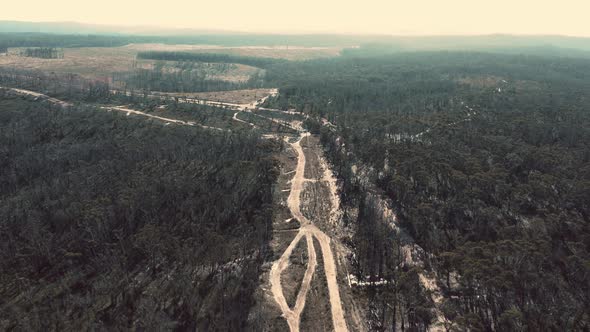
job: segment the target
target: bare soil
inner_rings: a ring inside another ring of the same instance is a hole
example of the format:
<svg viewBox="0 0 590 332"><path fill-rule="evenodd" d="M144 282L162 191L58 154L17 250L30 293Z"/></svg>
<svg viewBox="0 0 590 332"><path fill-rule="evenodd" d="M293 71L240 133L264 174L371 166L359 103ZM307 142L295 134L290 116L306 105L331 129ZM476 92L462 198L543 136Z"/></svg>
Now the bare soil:
<svg viewBox="0 0 590 332"><path fill-rule="evenodd" d="M63 59L45 59L17 56L9 53L0 57L0 67L6 67L64 74L68 73L77 74L87 79L109 82L113 73L127 73L132 71L134 67L151 69L157 61L151 60L136 60L137 53L143 51L190 51L210 53L223 53L244 56L279 58L291 60L303 60L337 56L342 48L268 47L235 47L231 48L211 45L174 45L152 44L131 44L121 47L65 48ZM239 64L235 64L231 69L224 73L210 75L209 78L230 81L244 81L263 70L253 67Z"/></svg>
<svg viewBox="0 0 590 332"><path fill-rule="evenodd" d="M305 190L302 194L302 212L309 218L313 217L314 223L324 231L329 231L332 226L329 222L332 211L332 204L331 197L328 185L324 180L324 176L319 153L321 153L321 147L319 144L319 138L315 136L308 136L302 143L303 150L306 157L306 178L312 180L305 184Z"/></svg>
<svg viewBox="0 0 590 332"><path fill-rule="evenodd" d="M314 239L317 240L323 261L323 267L329 297L324 299L329 305L334 331L348 331L339 290L338 277L338 271L331 245L331 238L320 230L314 223L313 219L307 218L302 211L306 204L301 198L308 182L317 182L320 178L310 179L305 178L306 156L300 142L308 137L310 133L301 133L296 141L288 141L291 147L297 154L297 167L291 183L291 189L287 202L292 215L301 223L301 227L297 234L280 258L273 263L270 272L270 283L273 296L288 324L291 331L295 332L300 330L301 314L305 308L312 280L317 268L317 257L314 245ZM283 271L287 269L291 254L298 242L306 238L309 259L300 290L293 308L288 306L280 280ZM311 170L311 174L317 174L317 171Z"/></svg>
<svg viewBox="0 0 590 332"><path fill-rule="evenodd" d="M91 48L64 48L64 59L45 59L8 55L0 57L0 67L6 67L30 70L38 70L49 73L64 74L68 73L75 74L87 79L111 83L113 73L130 73L136 68L151 69L159 61L151 60L137 60L136 57L139 50L131 47L96 47ZM264 70L250 66L235 64L225 72L208 74L208 78L235 82L242 82ZM166 72L175 71L172 66L167 66ZM166 61L168 65L174 62ZM142 50L150 50L148 47Z"/></svg>
<svg viewBox="0 0 590 332"><path fill-rule="evenodd" d="M272 252L263 266L264 270L260 278L261 287L259 287L255 294L256 303L252 309L248 322L248 330L253 331L288 331L289 327L274 299L272 292L270 290L269 273L272 262L276 261L286 249L291 242L298 231L300 226L298 221L293 219L287 205L287 199L290 192L285 190L290 188L290 184L297 161L294 151L288 147L284 147L283 152L276 156L281 172L274 189L273 211L275 211L272 228L273 232L273 236L270 244L270 248Z"/></svg>
<svg viewBox="0 0 590 332"><path fill-rule="evenodd" d="M327 174L327 163L323 157L319 137L315 136L309 136L302 143L309 167L305 175L321 181L306 183L306 189L302 195L302 210L305 215L313 215L315 224L331 237L331 246L333 250L338 276L337 280L344 309L346 313L345 317L348 329L352 331L367 331L363 308L367 307L367 298L360 294L348 284L349 262L347 257L350 253L350 249L343 245L340 240L350 236L350 230L345 228L340 219L339 200L336 189L331 186L336 186L335 179L328 179L334 174ZM334 205L338 206L335 211ZM302 325L304 320L302 316Z"/></svg>

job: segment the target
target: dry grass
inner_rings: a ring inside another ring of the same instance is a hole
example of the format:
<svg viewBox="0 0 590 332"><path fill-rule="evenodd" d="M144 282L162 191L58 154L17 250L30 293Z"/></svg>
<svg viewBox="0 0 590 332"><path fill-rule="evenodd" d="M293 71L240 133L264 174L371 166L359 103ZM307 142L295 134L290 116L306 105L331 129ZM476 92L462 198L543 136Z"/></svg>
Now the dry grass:
<svg viewBox="0 0 590 332"><path fill-rule="evenodd" d="M80 48L64 49L64 59L44 59L28 57L22 57L14 55L9 55L0 57L0 67L7 67L31 70L39 70L44 72L60 74L72 73L77 74L87 79L109 82L113 73L122 73L134 71L134 67L148 69L154 68L157 61L153 60L136 60L136 56L138 51L128 47L116 47L112 48ZM250 66L235 64L225 72L208 75L208 79L213 79L237 82L246 81L256 74L263 70ZM175 72L177 69L173 67L174 62L166 62L165 72Z"/></svg>
<svg viewBox="0 0 590 332"><path fill-rule="evenodd" d="M113 72L125 72L131 69L135 60L135 53L129 52L123 52L116 48L75 48L64 50L64 59L44 59L15 56L11 55L0 57L0 66L31 70L38 70L46 72L54 72L58 74L73 73L89 79L93 79L107 81Z"/></svg>
<svg viewBox="0 0 590 332"><path fill-rule="evenodd" d="M9 54L0 57L0 67L5 67L30 70L38 70L48 73L65 74L70 73L79 75L86 79L111 82L112 73L124 73L133 71L135 68L154 68L155 60L136 60L137 52L150 50L165 51L189 51L213 53L222 53L245 56L252 56L278 58L293 60L301 60L324 57L335 56L340 52L341 48L313 48L291 47L226 47L207 45L175 45L153 44L132 44L120 47L72 48L64 49L64 59L44 59L18 56ZM250 66L235 64L228 71L208 73L208 78L212 79L236 82L246 81L263 70ZM167 62L165 70L173 72L175 70L171 62Z"/></svg>

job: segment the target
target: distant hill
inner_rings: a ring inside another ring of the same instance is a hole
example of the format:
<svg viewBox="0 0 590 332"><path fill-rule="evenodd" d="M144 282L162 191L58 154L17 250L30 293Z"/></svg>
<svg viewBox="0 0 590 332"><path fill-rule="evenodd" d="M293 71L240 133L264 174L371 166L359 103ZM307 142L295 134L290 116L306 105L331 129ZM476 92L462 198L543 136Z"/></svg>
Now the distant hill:
<svg viewBox="0 0 590 332"><path fill-rule="evenodd" d="M316 47L347 47L363 45L363 50L352 51L358 55L370 53L393 53L403 51L412 51L469 50L558 56L589 57L590 47L590 38L549 35L507 35L503 34L472 36L409 36L373 35L315 34L266 34L210 29L180 29L143 26L117 26L90 24L75 22L38 22L0 21L0 43L11 34L28 34L27 39L40 39L32 45L41 45L43 40L50 38L47 34L60 35L102 35L120 37L124 39L110 42L114 44L122 44L134 42L154 42L176 44L211 44L229 46L272 46L280 45ZM16 36L16 39L23 39L23 36ZM14 40L13 35L9 39Z"/></svg>
<svg viewBox="0 0 590 332"><path fill-rule="evenodd" d="M48 33L59 34L98 34L121 35L149 35L153 36L174 35L178 36L193 35L197 35L242 34L239 32L214 29L182 29L164 28L152 26L119 26L81 23L77 22L34 22L12 21L0 21L0 32L11 32L15 33L28 32Z"/></svg>

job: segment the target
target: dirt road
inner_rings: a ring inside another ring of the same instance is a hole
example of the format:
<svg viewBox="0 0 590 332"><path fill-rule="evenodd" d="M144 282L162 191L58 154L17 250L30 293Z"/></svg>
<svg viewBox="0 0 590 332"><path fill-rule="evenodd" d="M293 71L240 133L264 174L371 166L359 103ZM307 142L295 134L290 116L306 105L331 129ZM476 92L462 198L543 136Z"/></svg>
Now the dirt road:
<svg viewBox="0 0 590 332"><path fill-rule="evenodd" d="M173 123L182 125L193 126L197 126L206 129L216 130L221 131L225 131L225 129L198 124L194 122L180 120L153 115L149 114L139 111L131 109L126 108L121 106L115 107L101 107L101 108L109 111L114 110L112 111L117 111L127 113L127 115L133 114L155 119L160 120L167 123Z"/></svg>
<svg viewBox="0 0 590 332"><path fill-rule="evenodd" d="M333 325L336 331L347 331L346 323L340 297L337 281L337 271L330 243L330 238L319 229L307 218L301 213L301 194L305 182L309 180L304 178L306 159L300 143L303 138L310 135L304 132L295 143L290 143L293 149L297 154L297 164L295 174L291 182L291 190L287 202L293 217L298 220L301 226L298 233L283 254L273 265L270 272L271 291L283 314L289 326L291 331L299 331L300 317L305 305L305 301L317 263L313 241L314 236L320 244L328 288ZM303 237L307 239L308 257L308 265L293 309L289 308L284 295L281 283L281 274L289 266L289 259L294 248Z"/></svg>
<svg viewBox="0 0 590 332"><path fill-rule="evenodd" d="M276 96L278 93L278 89L274 88L276 89L271 89L270 93L264 97L258 100L256 100L250 103L244 103L242 104L202 99L187 97L174 97L167 95L154 92L147 95L148 98L163 100L173 99L176 98L179 103L184 103L206 105L216 107L232 109L238 111L242 111L251 110L256 108L260 105L264 103L268 98ZM124 94L127 96L131 96L134 94L129 91L125 92L117 90L110 90L111 94Z"/></svg>
<svg viewBox="0 0 590 332"><path fill-rule="evenodd" d="M233 116L232 119L235 121L247 124L251 126L253 128L257 128L257 126L253 124L240 119L237 117L238 115L241 111L237 111Z"/></svg>
<svg viewBox="0 0 590 332"><path fill-rule="evenodd" d="M120 106L115 106L113 107L102 107L100 108L109 111L115 111L127 113L128 115L133 114L155 119L160 120L164 122L190 126L197 126L202 128L221 131L230 130L198 124L194 122L180 120L158 116ZM269 97L276 95L277 92L275 88L270 95L263 98L258 101L248 104L233 104L200 100L196 100L184 99L179 102L189 103L194 102L217 107L229 107L236 108L239 110L233 115L233 120L249 125L253 128L257 128L257 126L252 123L239 119L237 116L239 112L248 110L248 107L255 108L262 103ZM72 106L72 104L55 98L50 97L41 93L29 90L13 88L7 88L0 86L0 89L6 89L17 94L30 96L42 99L63 107L67 107ZM272 119L264 117L263 118L273 121L275 120Z"/></svg>
<svg viewBox="0 0 590 332"><path fill-rule="evenodd" d="M68 107L73 105L69 103L55 98L53 98L48 96L34 91L27 90L14 88L10 88L0 87L0 88L9 90L17 94L22 95L26 95L42 99L61 106L64 107Z"/></svg>

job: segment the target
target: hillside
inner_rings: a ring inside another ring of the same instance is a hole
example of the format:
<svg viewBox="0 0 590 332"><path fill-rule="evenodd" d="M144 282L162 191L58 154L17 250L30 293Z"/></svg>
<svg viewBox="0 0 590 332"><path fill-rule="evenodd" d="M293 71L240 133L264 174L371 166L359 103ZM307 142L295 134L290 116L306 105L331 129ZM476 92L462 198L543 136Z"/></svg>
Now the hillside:
<svg viewBox="0 0 590 332"><path fill-rule="evenodd" d="M85 107L63 110L3 93L0 100L0 175L0 272L0 327L7 330L140 329L146 328L179 329L242 329L246 321L242 315L253 303L252 295L262 259L267 251L272 198L271 191L276 174L272 158L274 146L247 132L226 134L204 129L176 126L172 127Z"/></svg>

